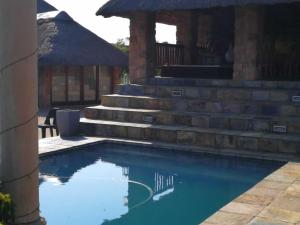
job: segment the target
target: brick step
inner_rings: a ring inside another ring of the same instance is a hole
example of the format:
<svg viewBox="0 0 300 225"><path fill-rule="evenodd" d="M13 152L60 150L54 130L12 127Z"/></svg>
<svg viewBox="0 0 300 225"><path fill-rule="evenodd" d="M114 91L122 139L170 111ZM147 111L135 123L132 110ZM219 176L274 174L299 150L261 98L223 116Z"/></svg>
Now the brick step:
<svg viewBox="0 0 300 225"><path fill-rule="evenodd" d="M112 137L119 138L125 138L148 141L159 141L167 143L173 143L195 146L200 146L209 147L217 149L228 149L226 148L244 151L242 150L257 152L286 153L300 155L300 135L288 135L268 134L261 132L245 132L216 129L204 129L185 126L176 126L156 125L137 123L128 123L111 121L86 119L82 118L80 124L81 130L85 135L92 136Z"/></svg>
<svg viewBox="0 0 300 225"><path fill-rule="evenodd" d="M122 122L149 123L159 125L180 125L203 128L211 128L248 131L254 131L273 132L274 126L282 126L286 127L287 133L300 133L300 117L283 117L261 116L242 114L235 114L229 113L225 114L219 113L203 113L179 111L157 110L141 109L137 109L114 107L108 107L99 105L101 106L86 107L84 111L86 118L91 119L110 120Z"/></svg>
<svg viewBox="0 0 300 225"><path fill-rule="evenodd" d="M154 78L151 78L147 80L147 84L152 85L158 86L159 85L180 86L211 87L240 87L263 88L267 88L288 89L300 89L300 82L298 81L262 81L256 80L258 81L238 80L233 80L211 79L205 79L177 78L158 77Z"/></svg>
<svg viewBox="0 0 300 225"><path fill-rule="evenodd" d="M279 102L261 101L239 101L235 100L227 101L213 101L202 99L176 98L164 98L144 96L140 96L118 95L103 95L101 102L103 106L114 107L134 108L139 109L171 110L184 111L200 112L209 113L224 113L247 114L270 116L300 116L300 105L296 104L283 104Z"/></svg>

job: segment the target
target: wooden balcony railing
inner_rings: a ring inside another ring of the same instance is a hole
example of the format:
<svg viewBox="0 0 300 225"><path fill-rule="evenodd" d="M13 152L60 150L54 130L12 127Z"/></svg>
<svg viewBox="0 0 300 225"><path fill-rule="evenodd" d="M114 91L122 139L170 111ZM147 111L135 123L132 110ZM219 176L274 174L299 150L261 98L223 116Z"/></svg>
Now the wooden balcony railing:
<svg viewBox="0 0 300 225"><path fill-rule="evenodd" d="M156 67L159 67L165 65L180 65L184 64L184 46L182 45L169 44L161 43L156 43L155 52L155 61Z"/></svg>

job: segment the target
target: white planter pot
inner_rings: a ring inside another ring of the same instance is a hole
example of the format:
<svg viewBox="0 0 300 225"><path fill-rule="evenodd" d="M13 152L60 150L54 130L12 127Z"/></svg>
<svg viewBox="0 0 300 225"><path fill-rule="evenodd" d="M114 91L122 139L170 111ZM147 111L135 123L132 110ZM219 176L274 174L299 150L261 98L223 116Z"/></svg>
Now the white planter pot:
<svg viewBox="0 0 300 225"><path fill-rule="evenodd" d="M57 122L57 126L61 136L64 137L70 136L74 136L78 135L79 131L80 111L81 110L73 110L68 109L64 110L57 110L56 115Z"/></svg>

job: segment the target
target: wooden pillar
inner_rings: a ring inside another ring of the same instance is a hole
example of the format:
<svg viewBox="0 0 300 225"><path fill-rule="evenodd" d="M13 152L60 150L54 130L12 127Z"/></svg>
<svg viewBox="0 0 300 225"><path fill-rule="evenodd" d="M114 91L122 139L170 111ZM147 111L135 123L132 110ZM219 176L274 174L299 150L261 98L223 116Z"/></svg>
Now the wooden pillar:
<svg viewBox="0 0 300 225"><path fill-rule="evenodd" d="M130 83L140 84L144 84L148 77L154 76L154 72L155 46L155 14L151 13L141 12L133 13L130 19L130 35L129 58L129 75Z"/></svg>
<svg viewBox="0 0 300 225"><path fill-rule="evenodd" d="M260 6L244 6L240 7L235 7L235 32L234 55L234 70L233 79L238 80L255 80L259 79L259 67L260 46L263 36L263 25L264 21L263 14L263 8Z"/></svg>
<svg viewBox="0 0 300 225"><path fill-rule="evenodd" d="M177 44L185 46L184 47L184 63L187 65L192 64L196 62L196 57L197 51L196 53L197 32L197 22L198 24L196 13L191 11L188 11L180 13L180 18L178 18L176 37L177 39Z"/></svg>
<svg viewBox="0 0 300 225"><path fill-rule="evenodd" d="M2 191L11 194L13 200L16 206L15 210L16 224L41 224L39 212L39 187L38 170L39 162L38 155L37 102L37 57L36 4L35 0L11 0L7 1L0 1L0 24L2 36L0 34L0 72L0 173L1 187Z"/></svg>

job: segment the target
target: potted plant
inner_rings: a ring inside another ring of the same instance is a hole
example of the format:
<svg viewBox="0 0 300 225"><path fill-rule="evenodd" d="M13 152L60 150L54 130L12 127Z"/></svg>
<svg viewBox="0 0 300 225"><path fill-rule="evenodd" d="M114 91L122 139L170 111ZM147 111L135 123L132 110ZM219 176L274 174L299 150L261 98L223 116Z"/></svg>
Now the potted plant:
<svg viewBox="0 0 300 225"><path fill-rule="evenodd" d="M4 194L0 192L0 225L7 225L14 222L14 204L9 194Z"/></svg>

